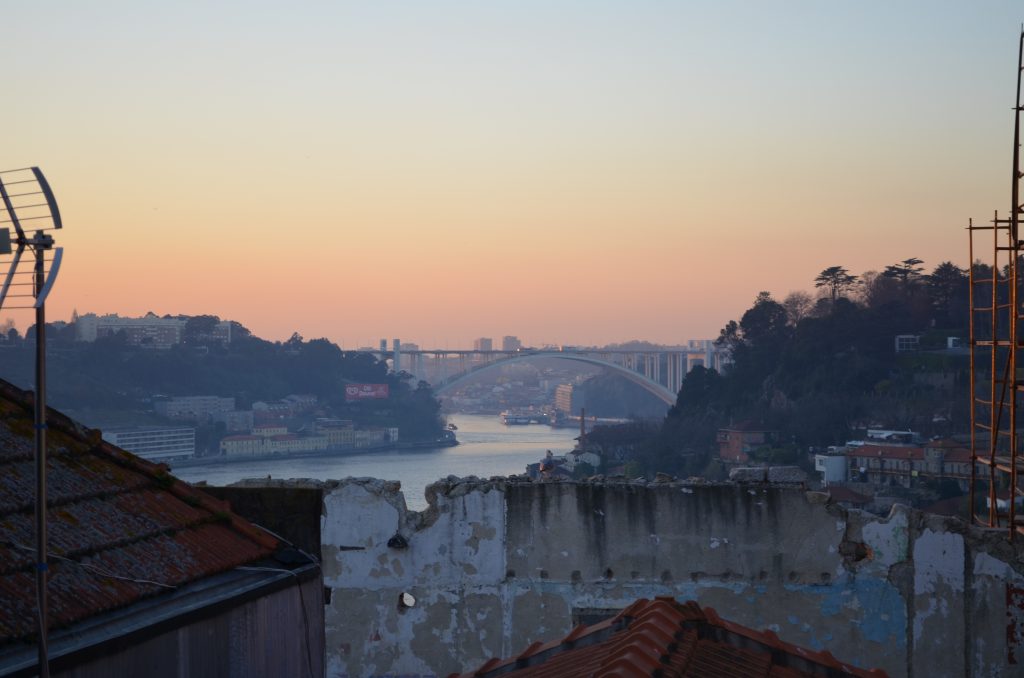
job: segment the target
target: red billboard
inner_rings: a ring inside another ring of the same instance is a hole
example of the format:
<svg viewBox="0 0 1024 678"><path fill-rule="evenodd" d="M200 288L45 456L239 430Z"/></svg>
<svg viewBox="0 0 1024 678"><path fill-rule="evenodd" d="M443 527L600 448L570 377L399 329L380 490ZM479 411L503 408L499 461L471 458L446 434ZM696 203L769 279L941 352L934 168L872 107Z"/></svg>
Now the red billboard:
<svg viewBox="0 0 1024 678"><path fill-rule="evenodd" d="M389 388L387 384L350 384L345 387L345 398L347 402L357 401L371 399L387 399L389 395Z"/></svg>

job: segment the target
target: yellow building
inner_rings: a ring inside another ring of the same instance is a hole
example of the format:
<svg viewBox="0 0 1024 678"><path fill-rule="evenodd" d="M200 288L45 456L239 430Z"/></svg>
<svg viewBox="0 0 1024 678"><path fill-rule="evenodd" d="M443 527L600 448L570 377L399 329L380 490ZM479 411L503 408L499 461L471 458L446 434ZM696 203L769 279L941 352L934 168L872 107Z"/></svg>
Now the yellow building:
<svg viewBox="0 0 1024 678"><path fill-rule="evenodd" d="M221 454L230 456L247 455L255 455L264 454L268 451L266 441L264 437L253 435L237 435L225 437L221 441L220 448Z"/></svg>
<svg viewBox="0 0 1024 678"><path fill-rule="evenodd" d="M326 438L328 446L332 448L350 448L355 446L355 432L353 428L348 427L346 428L328 428L320 430L320 434Z"/></svg>
<svg viewBox="0 0 1024 678"><path fill-rule="evenodd" d="M285 454L289 453L326 450L328 445L327 437L321 435L302 437L292 434L270 436L267 440L268 446L268 451L275 454Z"/></svg>

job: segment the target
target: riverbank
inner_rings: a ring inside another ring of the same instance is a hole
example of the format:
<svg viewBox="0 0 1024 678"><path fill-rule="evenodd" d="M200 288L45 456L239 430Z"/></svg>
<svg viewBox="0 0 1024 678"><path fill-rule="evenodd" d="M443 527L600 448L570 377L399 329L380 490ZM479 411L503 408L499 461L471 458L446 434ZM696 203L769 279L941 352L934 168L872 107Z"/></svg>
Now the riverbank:
<svg viewBox="0 0 1024 678"><path fill-rule="evenodd" d="M452 415L448 420L457 425L458 446L444 447L345 450L344 454L320 452L299 457L280 456L263 459L212 457L202 463L184 466L172 464L172 474L188 482L204 481L212 485L227 485L246 478L307 478L321 480L332 480L350 477L375 477L399 481L410 507L421 510L427 506L423 491L427 485L449 475L488 477L524 474L527 464L539 462L549 448L555 455L562 455L574 448L576 432L569 429L555 429L540 425L506 427L494 416Z"/></svg>
<svg viewBox="0 0 1024 678"><path fill-rule="evenodd" d="M285 460L307 458L321 458L344 457L387 451L424 449L431 450L459 445L459 441L454 438L441 440L389 443L384 443L356 448L329 449L253 455L213 455L201 457L195 457L167 463L171 469L186 468L245 462Z"/></svg>

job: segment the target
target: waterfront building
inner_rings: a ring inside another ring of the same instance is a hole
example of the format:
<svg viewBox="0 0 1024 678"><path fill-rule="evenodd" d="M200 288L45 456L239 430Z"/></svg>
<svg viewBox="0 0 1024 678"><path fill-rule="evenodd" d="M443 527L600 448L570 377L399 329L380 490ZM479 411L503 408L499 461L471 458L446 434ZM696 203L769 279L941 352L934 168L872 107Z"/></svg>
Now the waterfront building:
<svg viewBox="0 0 1024 678"><path fill-rule="evenodd" d="M320 435L326 438L327 442L329 448L340 449L351 448L355 446L355 430L351 427L340 427L336 428L329 428L319 431Z"/></svg>
<svg viewBox="0 0 1024 678"><path fill-rule="evenodd" d="M301 452L320 451L328 449L328 439L325 435L302 436L286 433L279 433L270 435L240 435L228 436L222 439L220 449L222 454L229 456L248 456L274 454L288 454Z"/></svg>
<svg viewBox="0 0 1024 678"><path fill-rule="evenodd" d="M516 351L522 348L522 342L516 336L508 335L503 337L502 342L502 351Z"/></svg>
<svg viewBox="0 0 1024 678"><path fill-rule="evenodd" d="M195 428L134 427L104 431L102 437L111 444L129 451L147 460L156 461L191 458L195 455Z"/></svg>
<svg viewBox="0 0 1024 678"><path fill-rule="evenodd" d="M318 451L326 450L328 447L328 441L326 437L321 435L307 436L300 436L296 434L285 434L271 436L266 439L268 447L268 452L272 454L286 454L299 452Z"/></svg>
<svg viewBox="0 0 1024 678"><path fill-rule="evenodd" d="M573 398L574 386L571 384L560 384L555 389L555 409L567 415L573 414Z"/></svg>
<svg viewBox="0 0 1024 678"><path fill-rule="evenodd" d="M338 449L351 448L355 446L355 436L353 423L351 420L343 419L320 418L316 420L315 425L316 434L323 436L327 439L328 448L333 449Z"/></svg>
<svg viewBox="0 0 1024 678"><path fill-rule="evenodd" d="M479 338L474 341L473 346L473 350L478 351L489 351L493 350L493 342L491 338Z"/></svg>
<svg viewBox="0 0 1024 678"><path fill-rule="evenodd" d="M244 455L249 456L266 454L267 450L266 437L255 435L234 435L222 438L220 445L221 454L228 456L240 456Z"/></svg>

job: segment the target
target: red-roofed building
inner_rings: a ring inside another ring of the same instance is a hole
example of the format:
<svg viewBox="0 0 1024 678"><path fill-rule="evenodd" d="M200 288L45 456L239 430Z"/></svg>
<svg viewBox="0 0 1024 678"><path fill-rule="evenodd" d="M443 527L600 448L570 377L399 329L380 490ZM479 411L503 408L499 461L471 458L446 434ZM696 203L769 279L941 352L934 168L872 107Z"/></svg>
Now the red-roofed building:
<svg viewBox="0 0 1024 678"><path fill-rule="evenodd" d="M230 506L169 475L165 466L147 462L102 440L99 431L84 428L54 410L47 411L49 662L52 675L96 676L117 675L197 675L298 676L323 674L322 580L316 563L230 511ZM0 675L33 675L37 673L35 576L33 415L30 395L0 380Z"/></svg>
<svg viewBox="0 0 1024 678"><path fill-rule="evenodd" d="M878 485L899 485L906 488L913 487L920 482L946 478L956 480L963 491L967 491L970 480L970 451L955 441L930 441L925 446L868 444L847 447L846 457L848 461L849 477L851 481L868 482Z"/></svg>
<svg viewBox="0 0 1024 678"><path fill-rule="evenodd" d="M851 480L872 483L876 485L899 485L909 489L919 473L925 470L924 449L909 445L886 445L867 444L850 447L847 454Z"/></svg>
<svg viewBox="0 0 1024 678"><path fill-rule="evenodd" d="M804 676L855 677L883 677L888 675L879 670L868 671L841 662L826 651L815 652L782 641L771 631L760 632L724 620L710 607L702 608L693 601L681 604L670 597L639 600L615 616L590 626L579 625L564 638L546 643L535 642L514 658L489 660L477 669L451 678L488 678L500 676L519 678L571 678L612 677L623 678L657 676L665 678L744 678L748 677L795 678Z"/></svg>
<svg viewBox="0 0 1024 678"><path fill-rule="evenodd" d="M969 490L971 475L971 450L964 445L953 440L946 439L942 440L931 441L925 445L925 454L929 464L929 473L937 474L941 477L955 480L965 493Z"/></svg>
<svg viewBox="0 0 1024 678"><path fill-rule="evenodd" d="M717 441L719 445L719 455L721 460L728 463L747 463L750 459L750 453L764 447L769 447L777 441L778 431L767 430L753 423L743 423L738 425L720 429L717 433Z"/></svg>

